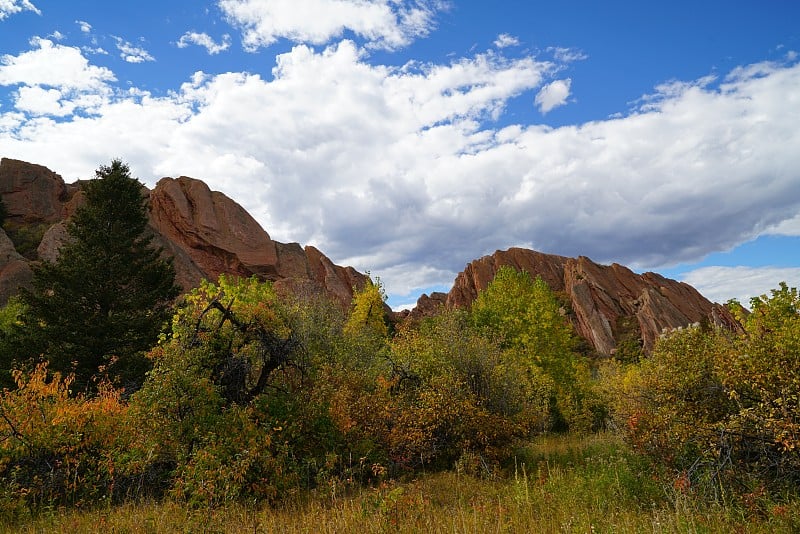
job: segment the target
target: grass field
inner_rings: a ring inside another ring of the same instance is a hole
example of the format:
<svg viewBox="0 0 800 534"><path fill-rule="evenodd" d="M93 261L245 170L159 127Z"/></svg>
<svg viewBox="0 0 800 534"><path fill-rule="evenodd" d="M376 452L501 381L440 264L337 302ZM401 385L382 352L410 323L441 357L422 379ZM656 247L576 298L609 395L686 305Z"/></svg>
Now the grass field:
<svg viewBox="0 0 800 534"><path fill-rule="evenodd" d="M55 509L26 523L2 526L6 532L117 532L122 533L195 532L254 533L260 532L313 533L449 532L466 533L503 532L687 532L800 532L800 499L776 503L761 494L744 501L716 504L703 503L694 497L690 489L678 489L657 480L650 464L628 450L614 434L587 436L550 436L541 438L519 451L515 463L504 468L502 475L487 477L456 471L424 474L407 481L386 481L379 486L347 492L333 485L307 494L288 495L274 507L236 503L217 509L190 509L176 502L127 504L119 507L81 511Z"/></svg>

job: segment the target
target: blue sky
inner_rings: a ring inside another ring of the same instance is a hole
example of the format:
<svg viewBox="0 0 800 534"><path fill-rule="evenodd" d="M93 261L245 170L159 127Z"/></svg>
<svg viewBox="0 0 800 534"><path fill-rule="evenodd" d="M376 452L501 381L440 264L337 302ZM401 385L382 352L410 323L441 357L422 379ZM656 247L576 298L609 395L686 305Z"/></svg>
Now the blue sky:
<svg viewBox="0 0 800 534"><path fill-rule="evenodd" d="M315 245L336 261L381 277L394 308L413 303L421 292L448 289L456 274L471 260L514 245L655 271L691 283L713 300L748 299L784 282L797 286L800 275L800 6L796 1L598 2L387 0L224 0L203 2L0 0L0 155L44 164L70 181L93 176L93 170L117 156L130 163L133 173L151 187L162 176L193 175L245 206L277 241Z"/></svg>

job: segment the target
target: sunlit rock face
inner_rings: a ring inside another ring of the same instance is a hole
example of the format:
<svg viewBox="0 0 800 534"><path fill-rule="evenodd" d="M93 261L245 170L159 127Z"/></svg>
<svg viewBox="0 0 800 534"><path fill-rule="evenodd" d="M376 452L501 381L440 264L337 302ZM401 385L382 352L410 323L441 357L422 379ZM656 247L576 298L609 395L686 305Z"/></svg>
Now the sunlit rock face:
<svg viewBox="0 0 800 534"><path fill-rule="evenodd" d="M688 284L669 279L655 273L637 274L620 264L600 265L585 257L571 258L518 248L513 248L486 256L469 263L457 277L452 288L443 300L446 307L468 308L480 292L487 287L501 267L510 266L530 273L532 277L541 277L568 305L567 314L581 337L599 354L614 354L621 337L635 335L640 339L644 352L649 353L659 335L666 329L673 329L705 321L734 329L738 325L726 308L711 302ZM421 315L420 311L430 309L430 298L424 295L413 315Z"/></svg>
<svg viewBox="0 0 800 534"><path fill-rule="evenodd" d="M77 187L66 186L61 176L42 166L3 157L0 161L0 194L5 205L7 215L6 221L20 224L54 223L62 220L66 216L65 207Z"/></svg>
<svg viewBox="0 0 800 534"><path fill-rule="evenodd" d="M277 259L276 244L252 217L239 205L221 193L212 191L202 181L186 177L161 179L150 194L150 217L151 225L159 235L188 257L197 268L193 274L216 280L223 273L247 276L258 274L273 278L276 273ZM190 285L195 285L200 280L192 280L188 273L183 273Z"/></svg>
<svg viewBox="0 0 800 534"><path fill-rule="evenodd" d="M355 288L363 287L366 276L349 267L337 266L317 248L276 242L240 205L222 193L213 191L202 181L187 177L161 179L152 191L143 189L143 194L148 200L150 227L155 243L174 264L178 284L188 291L203 279L215 280L222 274L254 276L273 281L278 289L328 295L345 305L349 304ZM67 237L66 221L82 201L79 184L66 184L59 175L42 166L3 157L0 161L0 195L6 208L6 225L12 238L4 233L0 236L0 305L31 280L30 262L56 261L60 247Z"/></svg>

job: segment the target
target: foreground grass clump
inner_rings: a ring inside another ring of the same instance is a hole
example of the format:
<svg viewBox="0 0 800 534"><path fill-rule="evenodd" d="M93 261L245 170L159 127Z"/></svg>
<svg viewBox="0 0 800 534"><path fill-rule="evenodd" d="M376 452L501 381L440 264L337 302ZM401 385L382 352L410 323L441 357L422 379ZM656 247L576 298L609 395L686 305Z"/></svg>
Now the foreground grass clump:
<svg viewBox="0 0 800 534"><path fill-rule="evenodd" d="M4 527L11 532L226 532L313 532L317 533L352 532L704 532L796 532L800 527L800 499L777 504L764 500L723 506L704 504L690 493L659 483L650 466L624 446L616 436L603 434L581 437L567 435L542 437L520 451L515 467L510 465L505 475L483 478L457 471L424 474L415 479L401 482L389 481L342 496L334 488L289 496L274 508L239 505L193 510L177 502L130 504L108 509L53 511L28 524Z"/></svg>

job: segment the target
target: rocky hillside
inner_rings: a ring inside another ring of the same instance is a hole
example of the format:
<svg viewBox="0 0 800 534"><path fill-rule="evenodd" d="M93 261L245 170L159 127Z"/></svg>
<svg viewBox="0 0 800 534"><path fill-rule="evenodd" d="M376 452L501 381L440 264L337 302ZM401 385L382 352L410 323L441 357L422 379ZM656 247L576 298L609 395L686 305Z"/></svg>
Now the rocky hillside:
<svg viewBox="0 0 800 534"><path fill-rule="evenodd" d="M338 266L313 246L302 247L296 243L282 243L272 240L267 232L238 204L220 192L211 191L202 181L186 177L161 179L152 191L143 191L149 198L150 227L157 242L173 260L179 284L187 290L197 285L203 277L214 280L223 273L245 276L256 275L275 282L276 287L294 291L325 292L347 305L351 300L353 287L362 287L366 277L352 268ZM0 234L0 306L32 279L30 262L56 259L60 245L66 237L65 221L81 202L80 184L65 184L61 176L42 166L3 157L0 161L0 195L6 208L6 219Z"/></svg>
<svg viewBox="0 0 800 534"><path fill-rule="evenodd" d="M672 329L706 321L733 329L739 326L724 306L710 302L691 286L650 272L638 274L619 264L600 265L585 257L571 258L546 254L527 249L513 248L474 260L458 275L450 292L422 296L410 316L423 316L431 313L439 306L467 308L477 296L479 291L485 289L501 266L511 266L540 277L568 303L568 313L577 331L599 354L613 354L622 341L639 342L646 353L651 350L656 339L664 329Z"/></svg>
<svg viewBox="0 0 800 534"><path fill-rule="evenodd" d="M648 353L661 331L707 320L733 329L738 325L724 307L710 302L690 286L652 273L637 274L622 265L601 266L584 257L570 258L515 248L473 261L458 275L450 292L422 296L409 316L418 317L433 313L439 306L468 307L501 266L508 265L541 277L567 302L567 311L579 334L600 354L613 354L623 342L638 344ZM337 266L316 248L277 242L237 203L192 177L162 178L153 190L142 190L149 199L150 227L156 242L173 259L179 284L188 291L204 278L215 280L222 273L259 277L273 281L279 289L329 294L346 306L351 300L353 287L362 287L367 277L350 267ZM56 259L59 247L66 237L65 221L82 201L79 184L66 184L59 175L41 166L7 158L0 160L0 195L8 213L0 233L0 305L32 279L31 262Z"/></svg>

